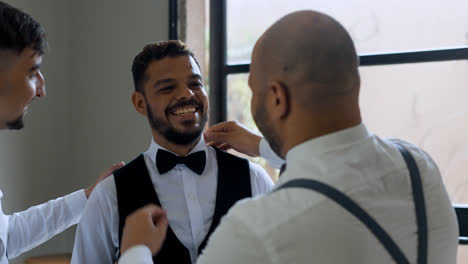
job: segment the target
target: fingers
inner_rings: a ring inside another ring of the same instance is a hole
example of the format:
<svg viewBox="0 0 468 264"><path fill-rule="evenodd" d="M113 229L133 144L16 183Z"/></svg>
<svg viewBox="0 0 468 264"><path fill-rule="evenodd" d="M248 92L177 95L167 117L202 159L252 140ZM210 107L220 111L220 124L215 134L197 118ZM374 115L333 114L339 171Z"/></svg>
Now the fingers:
<svg viewBox="0 0 468 264"><path fill-rule="evenodd" d="M145 214L149 215L153 222L156 226L161 227L167 226L167 216L166 211L159 207L153 204L148 204L150 205L147 205L141 209Z"/></svg>
<svg viewBox="0 0 468 264"><path fill-rule="evenodd" d="M113 165L112 166L114 169L114 171L121 168L125 165L125 162L122 161Z"/></svg>
<svg viewBox="0 0 468 264"><path fill-rule="evenodd" d="M166 214L165 210L164 210L160 207L153 204L149 204L141 208L141 211L151 216L153 220L155 220L161 217Z"/></svg>
<svg viewBox="0 0 468 264"><path fill-rule="evenodd" d="M163 213L158 213L157 215L153 215L153 222L156 226L162 237L165 237L166 235L167 230L168 226L168 220L167 215L165 211L161 212Z"/></svg>
<svg viewBox="0 0 468 264"><path fill-rule="evenodd" d="M228 145L228 144L224 138L225 137L217 137L217 139L212 141L207 142L206 144L209 146L210 146L222 149L223 144L224 145ZM229 146L228 150L230 148ZM225 150L224 148L223 150Z"/></svg>
<svg viewBox="0 0 468 264"><path fill-rule="evenodd" d="M125 163L124 162L121 162L114 164L99 175L97 181L91 186L86 189L85 190L85 194L88 199L97 184L112 174L115 170L119 169L125 165Z"/></svg>
<svg viewBox="0 0 468 264"><path fill-rule="evenodd" d="M215 147L221 150L226 151L231 149L232 148L230 144L229 146L229 143L220 141L214 141L206 143L208 146Z"/></svg>
<svg viewBox="0 0 468 264"><path fill-rule="evenodd" d="M103 172L100 175L100 180L102 180L101 178L104 178L110 175L116 170L122 168L125 164L124 162L120 162L115 164L114 164Z"/></svg>
<svg viewBox="0 0 468 264"><path fill-rule="evenodd" d="M168 225L168 221L167 214L165 210L153 204L151 204L142 208L143 213L147 214L148 216L147 220L152 221L153 229L152 233L153 232L155 232L159 233L159 237L163 238L166 236Z"/></svg>
<svg viewBox="0 0 468 264"><path fill-rule="evenodd" d="M128 216L127 216L123 232L121 247L122 252L135 245L146 245L151 251L153 255L159 251L165 238L168 226L168 221L166 211L159 207L153 204L151 204L137 210Z"/></svg>
<svg viewBox="0 0 468 264"><path fill-rule="evenodd" d="M233 149L239 152L250 156L255 157L259 156L259 144L261 140L261 136L250 130L246 127L236 121L230 121L222 123L213 126L206 131L204 135L206 141L209 146L213 146L225 150Z"/></svg>
<svg viewBox="0 0 468 264"><path fill-rule="evenodd" d="M231 147L228 143L227 143L223 143L225 144L222 144L218 146L217 147L221 150L226 151L232 148Z"/></svg>
<svg viewBox="0 0 468 264"><path fill-rule="evenodd" d="M226 121L214 125L210 127L207 131L218 132L228 132L232 131L233 128L236 127L236 121Z"/></svg>
<svg viewBox="0 0 468 264"><path fill-rule="evenodd" d="M168 224L168 221L166 211L159 207L153 204L149 204L139 209L127 217L127 222L130 223L139 219L146 219L146 225L152 229L157 229L157 231L165 235Z"/></svg>
<svg viewBox="0 0 468 264"><path fill-rule="evenodd" d="M212 141L216 140L216 136L218 135L222 135L225 133L231 132L235 129L236 125L236 121L226 121L228 122L223 122L212 126L205 131L204 134L206 141Z"/></svg>
<svg viewBox="0 0 468 264"><path fill-rule="evenodd" d="M108 174L112 174L115 170L122 168L125 164L124 162L118 162L120 163L113 164L108 170Z"/></svg>
<svg viewBox="0 0 468 264"><path fill-rule="evenodd" d="M206 131L204 137L205 137L205 141L209 143L206 143L211 146L218 147L223 144L227 142L232 136L230 133L214 131Z"/></svg>

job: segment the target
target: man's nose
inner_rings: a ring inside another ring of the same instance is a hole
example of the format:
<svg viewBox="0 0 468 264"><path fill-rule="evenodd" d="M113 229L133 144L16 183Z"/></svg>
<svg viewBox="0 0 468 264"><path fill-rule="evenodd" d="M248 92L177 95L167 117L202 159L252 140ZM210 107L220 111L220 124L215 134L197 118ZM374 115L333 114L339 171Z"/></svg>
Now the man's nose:
<svg viewBox="0 0 468 264"><path fill-rule="evenodd" d="M40 98L45 97L46 93L45 82L44 78L41 72L39 71L38 70L37 77L36 95L36 96Z"/></svg>
<svg viewBox="0 0 468 264"><path fill-rule="evenodd" d="M192 89L191 90L188 86L184 85L185 86L181 86L177 91L177 98L178 100L183 99L187 99L195 95Z"/></svg>

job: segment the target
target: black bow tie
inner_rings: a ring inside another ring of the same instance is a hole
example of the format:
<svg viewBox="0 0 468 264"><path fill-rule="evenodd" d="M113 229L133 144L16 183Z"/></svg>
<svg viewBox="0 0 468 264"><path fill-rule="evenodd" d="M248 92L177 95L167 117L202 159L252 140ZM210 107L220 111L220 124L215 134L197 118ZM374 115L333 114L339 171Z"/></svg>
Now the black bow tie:
<svg viewBox="0 0 468 264"><path fill-rule="evenodd" d="M184 157L180 157L173 154L167 151L160 149L158 149L156 156L156 165L158 170L161 175L169 171L173 168L178 164L184 164L190 169L194 172L200 175L203 173L205 166L206 160L206 156L205 151L201 151L190 154Z"/></svg>

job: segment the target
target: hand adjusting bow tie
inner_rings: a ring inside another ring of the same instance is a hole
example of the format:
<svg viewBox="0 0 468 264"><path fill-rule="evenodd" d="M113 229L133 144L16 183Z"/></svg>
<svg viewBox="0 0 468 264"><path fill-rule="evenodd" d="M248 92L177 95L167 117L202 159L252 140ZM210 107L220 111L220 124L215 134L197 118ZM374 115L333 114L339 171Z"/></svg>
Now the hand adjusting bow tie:
<svg viewBox="0 0 468 264"><path fill-rule="evenodd" d="M190 154L184 157L177 156L167 151L160 149L158 149L156 156L156 165L158 170L161 175L169 171L173 168L178 164L184 164L190 169L194 172L200 175L203 173L205 166L206 160L206 156L205 151L201 151Z"/></svg>

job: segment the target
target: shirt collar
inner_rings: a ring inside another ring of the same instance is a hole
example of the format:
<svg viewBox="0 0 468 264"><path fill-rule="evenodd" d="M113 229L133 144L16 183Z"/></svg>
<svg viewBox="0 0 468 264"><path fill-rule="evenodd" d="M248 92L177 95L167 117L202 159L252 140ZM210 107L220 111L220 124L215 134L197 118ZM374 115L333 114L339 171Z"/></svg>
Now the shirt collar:
<svg viewBox="0 0 468 264"><path fill-rule="evenodd" d="M156 143L152 137L151 142L151 143L146 153L151 159L154 164L156 155L158 149L162 149L170 152L178 156L177 154L172 151L165 148ZM203 135L201 135L200 139L198 142L193 148L187 155L198 151L205 151L207 150L207 146L204 139Z"/></svg>
<svg viewBox="0 0 468 264"><path fill-rule="evenodd" d="M319 156L324 153L338 149L356 142L367 138L372 135L368 131L365 125L362 123L359 125L309 140L297 145L290 149L286 155L286 170L280 179L282 182L295 175L288 175L288 168L293 168L300 164L305 162L309 164L314 158Z"/></svg>

